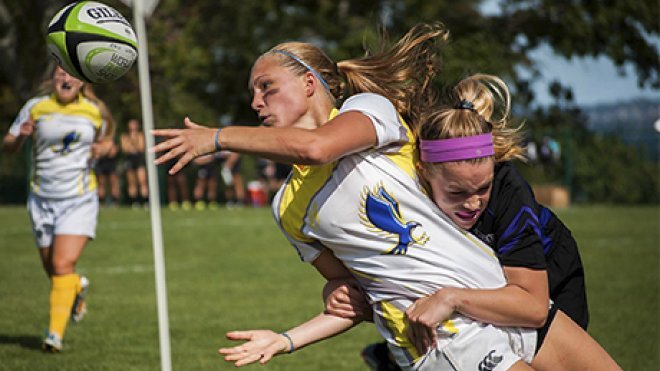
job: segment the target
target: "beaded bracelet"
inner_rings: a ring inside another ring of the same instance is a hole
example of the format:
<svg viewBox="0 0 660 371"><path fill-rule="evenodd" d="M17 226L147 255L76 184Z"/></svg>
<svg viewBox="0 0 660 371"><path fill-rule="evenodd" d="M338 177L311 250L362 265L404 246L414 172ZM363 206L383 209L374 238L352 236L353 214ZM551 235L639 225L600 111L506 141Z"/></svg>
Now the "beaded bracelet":
<svg viewBox="0 0 660 371"><path fill-rule="evenodd" d="M285 337L289 342L290 346L289 353L291 353L295 350L293 342L290 336L287 332L284 332L280 334Z"/></svg>
<svg viewBox="0 0 660 371"><path fill-rule="evenodd" d="M221 152L221 147L219 141L219 136L221 129L217 129L215 136L214 142L215 146L215 150L219 152L220 150Z"/></svg>

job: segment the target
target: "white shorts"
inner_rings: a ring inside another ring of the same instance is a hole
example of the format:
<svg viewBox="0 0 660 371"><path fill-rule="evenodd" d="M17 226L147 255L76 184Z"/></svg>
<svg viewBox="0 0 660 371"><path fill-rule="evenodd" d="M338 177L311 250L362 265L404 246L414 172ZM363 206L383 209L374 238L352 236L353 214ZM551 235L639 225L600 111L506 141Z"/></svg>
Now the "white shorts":
<svg viewBox="0 0 660 371"><path fill-rule="evenodd" d="M507 370L520 360L530 364L535 353L537 335L535 330L518 328L500 327L475 322L470 328L450 338L438 341L438 346L428 352L424 357L414 364L412 369L419 371L442 370L450 370L461 371L465 370L484 371L502 371Z"/></svg>
<svg viewBox="0 0 660 371"><path fill-rule="evenodd" d="M95 236L99 206L98 196L95 191L85 195L73 198L61 199L53 199L43 198L37 195L31 193L28 198L27 206L32 225L33 232L37 246L41 248L51 247L55 235L82 235L87 236L93 239Z"/></svg>

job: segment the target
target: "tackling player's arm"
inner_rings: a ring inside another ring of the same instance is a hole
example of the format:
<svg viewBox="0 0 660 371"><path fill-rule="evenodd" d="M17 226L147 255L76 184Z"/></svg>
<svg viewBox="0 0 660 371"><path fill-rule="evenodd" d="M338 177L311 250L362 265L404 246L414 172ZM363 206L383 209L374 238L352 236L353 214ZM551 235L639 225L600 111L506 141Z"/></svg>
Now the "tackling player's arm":
<svg viewBox="0 0 660 371"><path fill-rule="evenodd" d="M405 311L409 319L429 327L435 327L450 316L454 312L458 312L466 316L486 323L490 323L501 326L513 326L537 328L543 326L547 317L549 301L548 294L547 274L545 270L536 270L518 267L504 267L505 275L508 282L507 286L496 289L486 289L444 288L429 296L418 300Z"/></svg>

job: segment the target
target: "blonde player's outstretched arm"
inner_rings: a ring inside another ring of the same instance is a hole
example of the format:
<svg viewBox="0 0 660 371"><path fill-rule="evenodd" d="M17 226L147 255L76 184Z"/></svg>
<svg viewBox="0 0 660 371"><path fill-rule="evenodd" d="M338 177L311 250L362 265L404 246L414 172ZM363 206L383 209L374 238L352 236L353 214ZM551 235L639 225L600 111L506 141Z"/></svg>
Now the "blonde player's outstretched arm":
<svg viewBox="0 0 660 371"><path fill-rule="evenodd" d="M233 362L238 367L257 362L264 364L278 354L291 353L296 350L313 343L339 334L353 327L356 322L351 320L322 313L308 321L283 333L279 333L269 330L230 331L226 335L229 340L246 341L242 344L234 347L221 348L217 351L229 362Z"/></svg>
<svg viewBox="0 0 660 371"><path fill-rule="evenodd" d="M289 353L308 345L337 335L351 328L356 324L361 322L361 318L344 318L332 315L324 312L304 323L283 333L279 333L269 330L230 331L226 335L228 339L239 341L244 340L243 344L233 347L222 348L217 351L225 357L225 361L232 362L238 367L256 362L263 364L267 362L276 355L284 353ZM327 280L347 279L351 277L350 273L340 261L328 250L324 250L312 263Z"/></svg>
<svg viewBox="0 0 660 371"><path fill-rule="evenodd" d="M232 126L220 129L207 127L194 123L188 118L184 119L185 129L158 129L153 131L153 135L166 139L151 149L161 153L155 163L159 165L173 159L178 159L177 163L169 170L170 175L176 173L196 157L222 149L234 152L251 154L283 163L314 165L325 164L347 155L372 147L377 144L376 132L370 119L360 112L352 111L338 115L326 124L313 130L293 127L260 127Z"/></svg>

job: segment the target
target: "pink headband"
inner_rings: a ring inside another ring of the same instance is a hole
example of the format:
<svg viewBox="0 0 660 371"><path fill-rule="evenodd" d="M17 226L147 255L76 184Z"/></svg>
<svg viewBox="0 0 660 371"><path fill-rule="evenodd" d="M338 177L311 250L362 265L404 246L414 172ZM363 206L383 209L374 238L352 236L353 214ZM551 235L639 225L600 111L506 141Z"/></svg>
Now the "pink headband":
<svg viewBox="0 0 660 371"><path fill-rule="evenodd" d="M420 140L420 157L423 162L438 163L480 158L494 155L494 150L491 132L479 135L446 139L434 140Z"/></svg>

